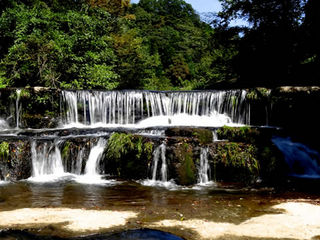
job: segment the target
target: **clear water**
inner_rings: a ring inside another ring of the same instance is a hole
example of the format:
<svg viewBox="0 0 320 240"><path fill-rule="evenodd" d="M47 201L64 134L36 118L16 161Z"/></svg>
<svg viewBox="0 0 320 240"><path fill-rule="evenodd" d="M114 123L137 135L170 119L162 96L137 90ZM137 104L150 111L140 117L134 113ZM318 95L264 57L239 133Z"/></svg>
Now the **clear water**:
<svg viewBox="0 0 320 240"><path fill-rule="evenodd" d="M134 182L117 182L117 184L101 184L97 185L81 184L71 179L61 179L59 182L39 183L24 181L13 183L9 183L0 185L0 211L6 211L24 208L56 208L60 207L64 208L121 211L130 211L139 212L137 218L129 221L122 229L134 229L141 228L141 221L145 224L150 224L165 219L181 219L181 215L186 220L195 218L218 222L239 224L251 218L265 214L276 213L270 207L288 200L303 199L308 199L308 201L320 201L320 197L316 195L293 192L283 192L277 193L270 189L253 189L241 188L232 185L220 184L195 189L178 187L175 189L169 189L162 187L150 187ZM69 232L60 225L54 225L50 227L43 227L40 223L39 227L36 223L33 227L36 234L42 234L66 236L72 236L78 234ZM171 232L187 239L196 239L189 230L171 229Z"/></svg>

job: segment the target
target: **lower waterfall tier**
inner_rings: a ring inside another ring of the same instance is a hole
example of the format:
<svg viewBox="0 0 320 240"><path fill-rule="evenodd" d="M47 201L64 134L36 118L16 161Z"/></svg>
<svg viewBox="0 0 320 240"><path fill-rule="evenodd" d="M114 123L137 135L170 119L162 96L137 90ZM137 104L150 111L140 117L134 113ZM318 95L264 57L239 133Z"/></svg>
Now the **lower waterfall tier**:
<svg viewBox="0 0 320 240"><path fill-rule="evenodd" d="M0 179L5 180L38 179L42 180L58 178L60 176L70 175L82 178L82 181L98 181L104 178L112 179L145 180L164 183L171 182L181 185L207 184L211 181L232 181L250 184L261 178L267 181L275 181L285 175L286 167L283 158L271 141L271 137L275 129L233 128L226 127L214 132L210 130L201 128L170 128L162 131L160 136L153 135L152 131L146 134L125 132L119 132L91 135L55 137L57 135L51 135L46 137L40 136L9 137L5 140L0 140ZM244 139L237 133L247 132ZM234 139L227 136L231 130L235 132L231 135ZM217 137L223 140L216 141Z"/></svg>

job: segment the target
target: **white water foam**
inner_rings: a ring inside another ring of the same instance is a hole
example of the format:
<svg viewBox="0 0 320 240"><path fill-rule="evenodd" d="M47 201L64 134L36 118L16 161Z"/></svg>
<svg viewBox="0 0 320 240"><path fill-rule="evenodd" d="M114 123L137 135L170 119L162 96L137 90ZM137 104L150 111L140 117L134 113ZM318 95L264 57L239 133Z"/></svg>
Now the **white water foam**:
<svg viewBox="0 0 320 240"><path fill-rule="evenodd" d="M117 181L103 179L103 177L99 172L99 164L103 155L104 150L107 143L108 142L104 138L100 138L95 146L92 147L88 158L88 161L86 162L85 173L84 175L78 175L75 180L76 182L86 184L108 184L108 185L117 183L115 182Z"/></svg>
<svg viewBox="0 0 320 240"><path fill-rule="evenodd" d="M9 129L9 126L7 122L6 121L6 120L0 118L0 130L5 130Z"/></svg>
<svg viewBox="0 0 320 240"><path fill-rule="evenodd" d="M156 147L153 153L153 161L151 170L152 174L152 178L146 180L140 181L141 184L147 186L153 186L162 187L170 189L176 189L177 187L173 180L169 181L168 180L168 172L166 158L166 146L163 142L160 146ZM159 162L161 159L161 166L159 166Z"/></svg>
<svg viewBox="0 0 320 240"><path fill-rule="evenodd" d="M64 172L59 144L61 144L61 141L51 142L46 142L38 144L36 141L32 141L31 145L32 167L32 177L28 180L36 182L48 182L57 181L62 178L64 178L70 174Z"/></svg>
<svg viewBox="0 0 320 240"><path fill-rule="evenodd" d="M28 181L39 183L57 182L64 181L74 181L85 184L110 185L114 185L117 181L103 179L103 176L99 174L99 163L101 159L104 148L107 142L104 138L100 138L96 145L92 146L86 165L84 175L80 175L82 166L84 149L79 149L75 164L71 166L71 172L66 172L66 168L63 166L61 154L61 147L63 143L62 141L46 142L38 142L34 140L31 144L32 162L32 177L29 178Z"/></svg>
<svg viewBox="0 0 320 240"><path fill-rule="evenodd" d="M178 185L172 180L168 181L155 180L145 179L147 180L142 180L137 182L145 186L152 187L156 187L165 188L169 190L178 190L182 188L182 187Z"/></svg>
<svg viewBox="0 0 320 240"><path fill-rule="evenodd" d="M159 92L137 91L112 91L108 92L98 91L62 91L64 110L62 114L64 117L63 123L65 127L106 127L115 128L119 127L136 128L141 128L163 126L196 126L219 127L226 125L241 125L250 123L250 115L249 106L246 102L246 91L240 90L234 90L230 91L214 91L192 92Z"/></svg>
<svg viewBox="0 0 320 240"><path fill-rule="evenodd" d="M10 183L8 181L4 181L0 180L0 186L3 185Z"/></svg>

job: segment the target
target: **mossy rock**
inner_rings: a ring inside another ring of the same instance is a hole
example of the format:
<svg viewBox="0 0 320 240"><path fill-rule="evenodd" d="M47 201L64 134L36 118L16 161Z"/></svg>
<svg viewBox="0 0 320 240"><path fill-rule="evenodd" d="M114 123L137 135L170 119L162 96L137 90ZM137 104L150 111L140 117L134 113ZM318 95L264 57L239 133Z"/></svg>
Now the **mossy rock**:
<svg viewBox="0 0 320 240"><path fill-rule="evenodd" d="M79 158L80 151L82 155L82 159L88 159L90 152L92 144L97 142L99 140L95 138L90 139L84 138L73 138L75 139L70 139L64 142L62 146L61 147L61 155L63 163L64 166L66 171L71 172L75 172L78 174L84 173L85 165L85 161L81 161L81 166L79 166L80 163L78 158Z"/></svg>
<svg viewBox="0 0 320 240"><path fill-rule="evenodd" d="M200 143L202 145L212 143L213 139L213 135L212 131L204 128L170 128L166 130L165 133L167 137L179 137L190 138L195 141Z"/></svg>
<svg viewBox="0 0 320 240"><path fill-rule="evenodd" d="M247 143L254 144L260 141L261 137L261 135L260 131L255 128L247 127L248 126L240 127L233 127L225 126L217 130L217 133L218 139L223 140L228 140L231 142L242 142Z"/></svg>
<svg viewBox="0 0 320 240"><path fill-rule="evenodd" d="M54 128L58 126L58 122L57 120L53 118L51 113L46 113L45 115L37 114L30 114L26 113L22 115L22 126L25 127L40 129L43 128Z"/></svg>
<svg viewBox="0 0 320 240"><path fill-rule="evenodd" d="M177 144L174 149L174 152L176 160L176 173L177 177L176 182L181 185L191 185L196 183L197 179L197 170L194 162L193 155L193 146L187 143L180 143L182 144Z"/></svg>
<svg viewBox="0 0 320 240"><path fill-rule="evenodd" d="M218 143L213 145L210 149L210 153L212 161L214 176L215 180L228 181L233 181L245 183L249 183L259 177L260 166L257 157L257 153L258 149L253 145L249 144L230 142L225 143Z"/></svg>
<svg viewBox="0 0 320 240"><path fill-rule="evenodd" d="M106 148L105 153L106 170L119 177L127 179L146 179L148 176L148 167L152 160L152 156L154 145L153 141L146 137L124 133L113 133L109 139L108 144Z"/></svg>
<svg viewBox="0 0 320 240"><path fill-rule="evenodd" d="M5 141L4 141L0 143L0 161L6 161L9 155L9 143Z"/></svg>
<svg viewBox="0 0 320 240"><path fill-rule="evenodd" d="M277 185L282 182L285 182L289 169L287 163L285 162L284 157L280 150L275 146L274 145L270 145L268 146L264 146L259 148L258 155L258 157L260 165L260 175L264 182Z"/></svg>
<svg viewBox="0 0 320 240"><path fill-rule="evenodd" d="M32 167L31 154L30 145L29 141L16 140L14 141L2 142L0 145L0 167L2 175L1 178L5 178L8 180L20 180L28 178L31 176Z"/></svg>

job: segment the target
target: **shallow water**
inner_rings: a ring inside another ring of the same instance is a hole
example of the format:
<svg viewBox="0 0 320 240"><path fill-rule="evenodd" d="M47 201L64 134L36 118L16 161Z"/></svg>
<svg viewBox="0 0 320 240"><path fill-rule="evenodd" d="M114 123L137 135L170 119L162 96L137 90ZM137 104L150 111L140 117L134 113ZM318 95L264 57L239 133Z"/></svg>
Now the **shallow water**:
<svg viewBox="0 0 320 240"><path fill-rule="evenodd" d="M140 215L147 221L151 221L162 217L171 218L181 214L188 219L195 217L200 218L205 218L209 220L222 221L237 223L249 218L257 215L266 210L271 206L287 199L295 199L302 198L318 200L318 196L304 193L290 192L277 193L270 189L258 189L240 188L231 185L213 184L206 186L195 186L191 188L185 188L177 186L173 187L162 185L145 186L137 182L131 182L103 181L99 184L85 184L67 178L63 180L44 183L29 181L22 181L14 183L4 183L0 185L0 211L24 208L64 207L75 208L119 210L131 210L148 209Z"/></svg>
<svg viewBox="0 0 320 240"><path fill-rule="evenodd" d="M107 180L102 181L97 184L88 184L80 183L78 179L69 176L62 179L44 183L32 181L22 181L14 183L0 183L0 212L26 208L65 208L95 210L124 211L132 211L138 213L137 217L128 221L125 226L119 228L103 230L99 233L109 233L113 231L119 232L132 229L138 229L150 226L154 223L165 219L182 221L194 219L203 219L216 222L239 224L253 217L257 217L266 214L278 214L280 211L270 207L286 201L304 201L316 203L320 202L319 194L292 192L276 192L272 189L268 188L255 189L249 188L243 188L230 184L219 184L213 183L203 186L199 185L188 188L170 184L148 184L144 182L113 181ZM34 224L29 231L35 234L65 237L76 237L80 234L64 230L63 226L55 225L46 226ZM187 239L197 239L189 232L181 229L161 228L159 229L170 232ZM87 232L91 234L100 232Z"/></svg>

